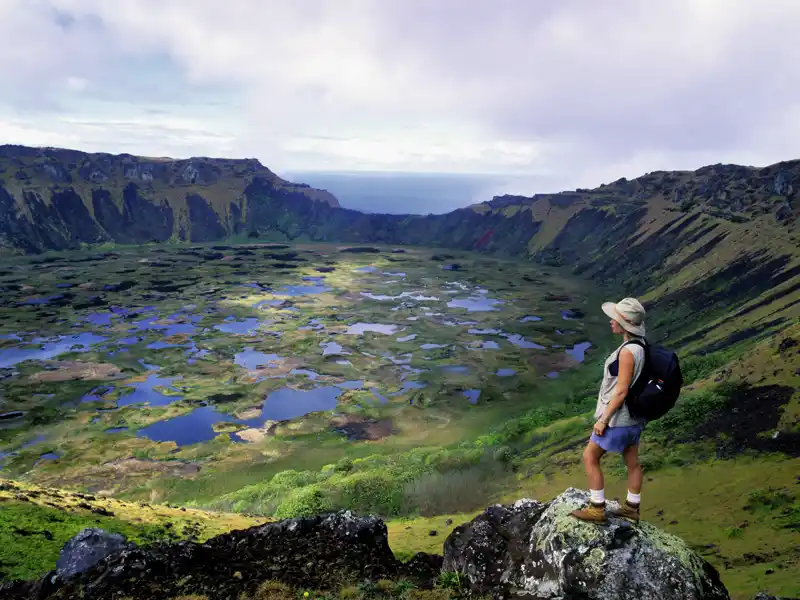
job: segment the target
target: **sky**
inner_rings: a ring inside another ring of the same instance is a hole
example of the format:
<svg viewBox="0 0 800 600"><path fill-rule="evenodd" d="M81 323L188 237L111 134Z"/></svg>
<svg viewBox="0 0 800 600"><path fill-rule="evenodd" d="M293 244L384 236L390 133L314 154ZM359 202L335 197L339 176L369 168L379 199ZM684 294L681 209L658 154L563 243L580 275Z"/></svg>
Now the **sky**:
<svg viewBox="0 0 800 600"><path fill-rule="evenodd" d="M0 142L169 157L207 156L254 157L277 173L315 171L383 171L504 175L526 181L527 193L587 187L660 169L692 169L719 162L761 166L800 157L800 45L794 41L800 28L800 2L794 0L317 0L0 0Z"/></svg>

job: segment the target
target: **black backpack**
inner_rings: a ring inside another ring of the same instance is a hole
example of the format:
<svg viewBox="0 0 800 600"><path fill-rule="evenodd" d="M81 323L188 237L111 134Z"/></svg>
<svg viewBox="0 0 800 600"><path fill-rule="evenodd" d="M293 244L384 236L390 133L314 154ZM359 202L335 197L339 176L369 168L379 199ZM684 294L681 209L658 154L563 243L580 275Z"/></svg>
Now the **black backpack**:
<svg viewBox="0 0 800 600"><path fill-rule="evenodd" d="M641 374L631 387L625 401L630 415L634 418L650 421L657 420L673 408L679 396L683 383L683 379L678 358L673 351L658 345L651 345L644 340L632 340L623 345L634 344L643 347L645 354L645 361Z"/></svg>

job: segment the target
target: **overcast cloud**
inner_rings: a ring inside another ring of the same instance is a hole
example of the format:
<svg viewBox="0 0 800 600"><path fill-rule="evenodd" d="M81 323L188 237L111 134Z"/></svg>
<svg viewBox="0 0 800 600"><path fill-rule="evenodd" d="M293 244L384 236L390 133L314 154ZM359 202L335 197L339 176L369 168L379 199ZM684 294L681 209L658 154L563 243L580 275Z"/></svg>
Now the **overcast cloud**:
<svg viewBox="0 0 800 600"><path fill-rule="evenodd" d="M800 45L795 42L800 25L800 1L789 0L329 0L0 0L0 142L73 147L86 150L186 157L192 155L255 157L277 172L320 170L377 170L519 174L547 181L549 189L588 186L657 169L694 168L710 163L731 162L759 165L800 157Z"/></svg>

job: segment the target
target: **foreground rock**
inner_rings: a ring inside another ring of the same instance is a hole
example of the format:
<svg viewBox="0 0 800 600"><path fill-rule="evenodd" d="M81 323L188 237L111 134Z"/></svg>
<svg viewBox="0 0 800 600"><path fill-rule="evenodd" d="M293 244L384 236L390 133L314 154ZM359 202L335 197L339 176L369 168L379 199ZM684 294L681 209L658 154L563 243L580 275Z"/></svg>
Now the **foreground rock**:
<svg viewBox="0 0 800 600"><path fill-rule="evenodd" d="M611 519L603 526L581 522L570 516L571 511L587 504L588 493L569 488L549 505L530 500L520 500L512 506L493 506L469 523L457 528L445 542L444 570L461 573L469 592L477 596L490 594L493 598L523 597L538 600L552 599L613 600L728 600L729 596L715 569L676 537L662 532L648 523L633 525L621 519Z"/></svg>
<svg viewBox="0 0 800 600"><path fill-rule="evenodd" d="M103 559L112 554L130 547L123 536L106 532L102 529L90 528L82 531L67 542L61 552L57 565L57 574L63 578L68 578L87 570Z"/></svg>
<svg viewBox="0 0 800 600"><path fill-rule="evenodd" d="M357 517L348 512L283 521L221 535L202 543L185 542L140 548L126 546L123 540L96 530L85 530L65 546L56 573L51 573L37 581L0 585L0 598L11 600L50 600L72 598L99 600L129 597L162 600L199 593L213 599L238 600L242 593L252 593L263 581L278 581L300 589L337 590L342 584L376 579L409 579L421 587L432 587L442 569L461 573L465 594L477 597L576 600L730 600L716 570L677 538L646 523L635 525L615 518L602 526L579 522L568 513L586 502L588 494L571 488L549 504L524 499L511 506L492 506L470 523L457 527L444 543L445 557L418 553L409 563L398 562L389 547L386 524L374 517Z"/></svg>
<svg viewBox="0 0 800 600"><path fill-rule="evenodd" d="M0 597L4 600L49 600L73 598L96 600L126 597L164 600L186 595L201 594L214 599L238 599L242 593L252 593L261 582L275 580L302 588L329 589L345 582L372 579L406 577L423 586L431 584L439 572L442 558L437 556L419 555L405 565L396 560L388 544L387 529L382 521L374 517L362 518L344 512L328 515L283 521L221 535L202 543L186 542L156 545L146 548L126 548L95 562L96 554L105 554L110 536L83 532L65 546L59 564L64 575L51 573L34 582L21 582L0 586ZM85 569L71 577L81 560L80 547L87 555ZM92 538L99 542L96 549L89 542Z"/></svg>

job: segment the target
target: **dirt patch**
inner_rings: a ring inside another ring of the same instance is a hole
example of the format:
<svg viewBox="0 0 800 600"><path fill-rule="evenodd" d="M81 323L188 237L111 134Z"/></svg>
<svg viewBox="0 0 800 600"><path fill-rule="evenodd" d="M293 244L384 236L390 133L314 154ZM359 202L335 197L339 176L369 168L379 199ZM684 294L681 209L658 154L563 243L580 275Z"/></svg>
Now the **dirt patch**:
<svg viewBox="0 0 800 600"><path fill-rule="evenodd" d="M397 433L393 426L393 421L390 419L372 419L357 415L344 415L346 416L336 417L330 421L330 425L334 430L347 436L348 440L369 441L376 441Z"/></svg>
<svg viewBox="0 0 800 600"><path fill-rule="evenodd" d="M262 406L252 406L235 415L237 419L242 420L247 420L254 419L258 418L261 414L262 410Z"/></svg>
<svg viewBox="0 0 800 600"><path fill-rule="evenodd" d="M262 428L252 428L246 429L236 432L236 436L245 441L251 443L257 443L263 441L268 436L274 436L278 422L268 420Z"/></svg>
<svg viewBox="0 0 800 600"><path fill-rule="evenodd" d="M287 376L293 369L300 367L303 363L300 359L294 358L283 358L274 361L270 361L270 366L256 369L250 371L246 374L238 378L238 383L255 383L263 377Z"/></svg>
<svg viewBox="0 0 800 600"><path fill-rule="evenodd" d="M795 391L792 387L772 385L768 386L742 388L732 393L723 409L698 426L690 435L692 441L717 437L720 432L727 433L727 439L720 441L719 452L726 457L731 457L748 449L764 452L781 452L793 457L800 457L800 432L778 432L777 427L780 420L782 407L790 401Z"/></svg>
<svg viewBox="0 0 800 600"><path fill-rule="evenodd" d="M85 381L117 379L123 377L121 370L115 365L108 363L97 363L73 361L46 361L45 368L52 369L30 375L30 381L41 382L57 382L83 380Z"/></svg>

